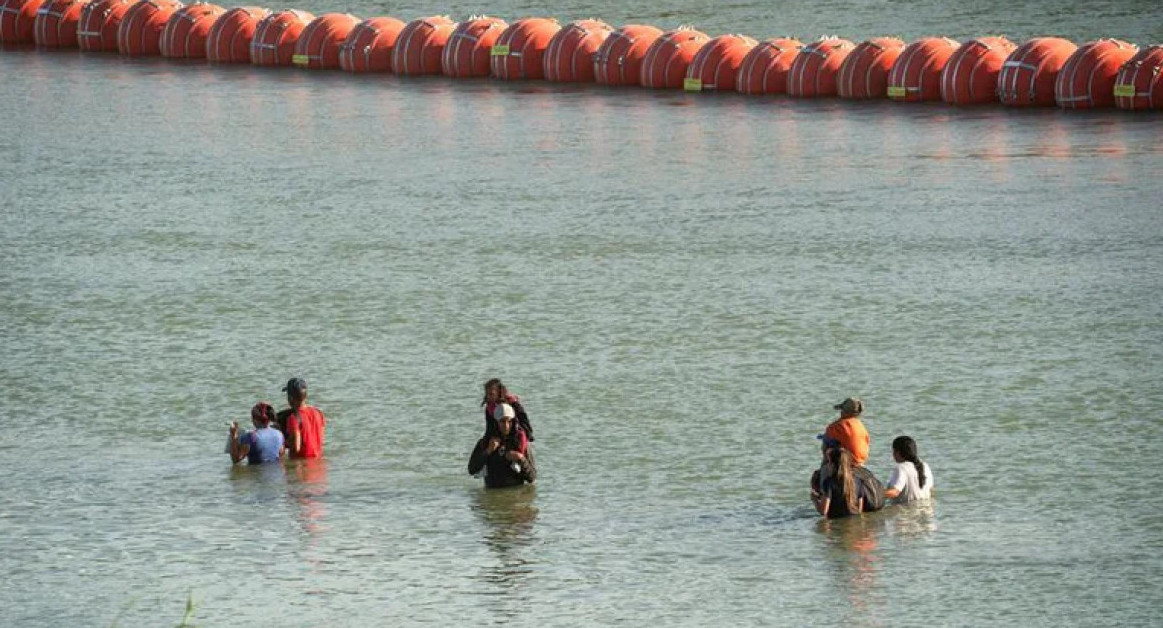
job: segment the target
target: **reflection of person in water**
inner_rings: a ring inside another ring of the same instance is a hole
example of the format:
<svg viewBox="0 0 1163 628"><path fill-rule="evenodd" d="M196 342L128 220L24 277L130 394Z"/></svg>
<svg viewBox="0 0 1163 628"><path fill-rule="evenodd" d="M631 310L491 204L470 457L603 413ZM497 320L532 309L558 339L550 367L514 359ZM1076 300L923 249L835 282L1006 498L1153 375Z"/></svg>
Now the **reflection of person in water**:
<svg viewBox="0 0 1163 628"><path fill-rule="evenodd" d="M869 607L880 606L883 602L877 583L878 572L880 568L878 552L879 538L885 526L884 519L878 516L868 517L848 517L840 519L820 519L817 529L825 536L831 547L841 550L828 552L828 560L837 578L837 589L845 591L850 606L857 616L867 619L870 613Z"/></svg>
<svg viewBox="0 0 1163 628"><path fill-rule="evenodd" d="M319 458L311 459L292 460L287 463L289 479L288 486L289 495L300 507L300 523L305 531L313 535L325 530L323 523L326 513L324 499L328 491L327 470L327 460Z"/></svg>
<svg viewBox="0 0 1163 628"><path fill-rule="evenodd" d="M527 614L529 601L523 594L523 586L533 569L535 558L535 522L539 513L534 503L536 488L531 485L503 491L476 489L472 508L473 512L482 524L482 541L497 560L482 563L476 578L489 594L485 597L490 606L489 613L499 621L517 619Z"/></svg>

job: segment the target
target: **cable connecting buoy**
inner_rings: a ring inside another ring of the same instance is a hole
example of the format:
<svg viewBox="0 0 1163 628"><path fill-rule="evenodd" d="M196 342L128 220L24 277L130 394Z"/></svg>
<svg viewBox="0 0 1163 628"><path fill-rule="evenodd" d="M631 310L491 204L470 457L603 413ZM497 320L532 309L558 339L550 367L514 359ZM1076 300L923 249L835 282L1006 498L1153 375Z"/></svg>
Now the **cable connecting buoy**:
<svg viewBox="0 0 1163 628"><path fill-rule="evenodd" d="M1120 68L1139 51L1135 45L1116 39L1100 39L1085 44L1076 50L1062 67L1055 81L1055 101L1060 108L1074 109L1107 108L1115 105L1114 85Z"/></svg>
<svg viewBox="0 0 1163 628"><path fill-rule="evenodd" d="M339 69L339 50L353 29L362 21L358 17L344 13L327 13L317 17L308 24L300 34L291 63L298 67L313 69Z"/></svg>
<svg viewBox="0 0 1163 628"><path fill-rule="evenodd" d="M250 57L252 65L263 66L291 66L293 59L294 51L301 33L309 23L315 19L314 15L308 12L288 9L270 13L257 24L250 46Z"/></svg>
<svg viewBox="0 0 1163 628"><path fill-rule="evenodd" d="M740 67L744 58L758 44L755 40L746 36L735 34L728 34L713 38L698 50L689 65L683 88L689 91L735 91Z"/></svg>
<svg viewBox="0 0 1163 628"><path fill-rule="evenodd" d="M484 78L490 75L491 49L508 26L503 19L485 16L472 16L459 23L449 37L444 47L441 60L442 73L446 76L457 78Z"/></svg>
<svg viewBox="0 0 1163 628"><path fill-rule="evenodd" d="M960 45L954 40L943 37L927 37L909 44L900 54L889 75L887 93L889 100L915 102L941 100L941 73L950 58Z"/></svg>
<svg viewBox="0 0 1163 628"><path fill-rule="evenodd" d="M698 50L711 39L707 35L689 26L682 26L674 30L667 31L654 41L644 57L641 71L640 84L647 88L679 89L683 88L689 66Z"/></svg>
<svg viewBox="0 0 1163 628"><path fill-rule="evenodd" d="M855 45L849 40L833 36L825 36L801 49L793 61L787 76L787 94L796 97L824 97L837 95L837 81L839 70L847 56L855 49Z"/></svg>
<svg viewBox="0 0 1163 628"><path fill-rule="evenodd" d="M881 37L867 40L855 46L841 64L837 78L837 94L840 98L862 100L887 98L888 74L905 47L903 40L895 37Z"/></svg>
<svg viewBox="0 0 1163 628"><path fill-rule="evenodd" d="M1004 37L998 36L972 39L964 43L952 54L942 72L940 84L941 97L944 102L956 105L977 105L997 102L998 77L1005 61L1016 48L1015 44Z"/></svg>
<svg viewBox="0 0 1163 628"><path fill-rule="evenodd" d="M997 94L1000 102L1006 106L1027 107L1051 107L1055 105L1055 85L1058 74L1069 57L1078 49L1072 41L1055 37L1040 37L1032 39L1017 47L1003 63L998 78Z"/></svg>
<svg viewBox="0 0 1163 628"><path fill-rule="evenodd" d="M545 80L553 82L595 82L595 68L594 59L597 52L614 30L610 25L600 20L589 19L571 22L554 34L547 46L543 58Z"/></svg>

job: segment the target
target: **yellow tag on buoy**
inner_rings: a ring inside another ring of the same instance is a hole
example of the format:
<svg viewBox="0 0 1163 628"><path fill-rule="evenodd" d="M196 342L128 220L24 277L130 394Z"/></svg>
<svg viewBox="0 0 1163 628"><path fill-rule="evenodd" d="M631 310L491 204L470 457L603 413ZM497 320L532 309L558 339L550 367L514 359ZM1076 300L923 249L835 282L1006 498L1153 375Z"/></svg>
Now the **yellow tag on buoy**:
<svg viewBox="0 0 1163 628"><path fill-rule="evenodd" d="M898 86L891 86L887 88L887 96L890 98L903 98L907 96L907 88Z"/></svg>
<svg viewBox="0 0 1163 628"><path fill-rule="evenodd" d="M491 56L506 56L510 54L510 50L508 45L493 45L490 52Z"/></svg>
<svg viewBox="0 0 1163 628"><path fill-rule="evenodd" d="M1114 87L1114 95L1117 97L1135 97L1136 93L1136 89L1134 84L1116 84Z"/></svg>
<svg viewBox="0 0 1163 628"><path fill-rule="evenodd" d="M685 91L702 91L702 87L703 85L701 79L695 78L685 78L684 81L683 87Z"/></svg>
<svg viewBox="0 0 1163 628"><path fill-rule="evenodd" d="M309 65L309 56L307 55L296 54L292 56L292 64L298 66L305 66Z"/></svg>

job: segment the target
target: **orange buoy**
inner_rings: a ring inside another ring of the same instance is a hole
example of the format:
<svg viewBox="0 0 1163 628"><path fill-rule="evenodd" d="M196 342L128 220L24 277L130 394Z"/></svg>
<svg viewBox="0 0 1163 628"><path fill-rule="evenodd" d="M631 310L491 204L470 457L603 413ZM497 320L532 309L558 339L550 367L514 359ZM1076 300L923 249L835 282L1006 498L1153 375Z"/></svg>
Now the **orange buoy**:
<svg viewBox="0 0 1163 628"><path fill-rule="evenodd" d="M1122 65L1117 75L1114 87L1115 105L1120 109L1134 110L1139 109L1163 109L1163 45L1153 45L1142 49L1133 57Z"/></svg>
<svg viewBox="0 0 1163 628"><path fill-rule="evenodd" d="M441 63L442 73L446 76L457 78L488 77L490 72L490 57L492 48L508 25L503 19L485 16L473 16L459 23L447 40L442 54Z"/></svg>
<svg viewBox="0 0 1163 628"><path fill-rule="evenodd" d="M552 82L595 82L594 55L613 31L612 27L604 22L590 19L571 22L554 34L547 46L543 58L545 79Z"/></svg>
<svg viewBox="0 0 1163 628"><path fill-rule="evenodd" d="M660 29L646 25L627 25L611 32L594 55L594 73L596 82L605 85L640 85L642 62L648 50L655 40L663 34Z"/></svg>
<svg viewBox="0 0 1163 628"><path fill-rule="evenodd" d="M901 39L893 37L881 37L867 40L857 45L841 64L837 78L837 93L841 98L852 99L881 99L886 97L888 75L905 46Z"/></svg>
<svg viewBox="0 0 1163 628"><path fill-rule="evenodd" d="M181 8L170 17L163 30L159 43L161 56L173 58L205 58L207 36L212 26L225 11L222 7L204 2L198 2Z"/></svg>
<svg viewBox="0 0 1163 628"><path fill-rule="evenodd" d="M959 43L949 38L937 37L927 37L914 42L905 48L897 59L888 77L887 96L892 100L913 102L922 101L937 101L941 99L941 73L951 56L959 47Z"/></svg>
<svg viewBox="0 0 1163 628"><path fill-rule="evenodd" d="M37 11L34 26L34 38L36 45L47 48L74 48L78 47L77 32L81 13L88 0L47 0Z"/></svg>
<svg viewBox="0 0 1163 628"><path fill-rule="evenodd" d="M722 35L712 39L701 47L692 59L687 72L684 88L690 91L726 90L735 91L739 70L745 57L757 44L753 38L740 35Z"/></svg>
<svg viewBox="0 0 1163 628"><path fill-rule="evenodd" d="M997 102L998 76L1005 61L1017 46L1003 36L972 39L962 44L951 56L942 72L940 84L941 98L947 103L957 105L985 104Z"/></svg>
<svg viewBox="0 0 1163 628"><path fill-rule="evenodd" d="M117 40L120 54L130 56L155 56L160 54L160 38L168 20L183 4L177 0L140 0L127 10L118 29Z"/></svg>
<svg viewBox="0 0 1163 628"><path fill-rule="evenodd" d="M356 25L339 48L338 58L341 69L355 73L378 72L391 72L391 56L399 34L407 26L403 21L390 17L375 17L364 21Z"/></svg>
<svg viewBox="0 0 1163 628"><path fill-rule="evenodd" d="M270 13L267 9L256 7L236 7L225 12L216 19L207 34L205 54L208 61L224 63L250 63L250 46L258 23Z"/></svg>
<svg viewBox="0 0 1163 628"><path fill-rule="evenodd" d="M0 44L31 44L35 42L34 32L37 13L43 4L44 0L0 0Z"/></svg>
<svg viewBox="0 0 1163 628"><path fill-rule="evenodd" d="M999 74L997 91L999 102L1009 106L1038 106L1047 107L1055 105L1054 88L1057 76L1061 68L1078 47L1067 39L1051 37L1041 37L1029 40L1014 50L1003 64Z"/></svg>
<svg viewBox="0 0 1163 628"><path fill-rule="evenodd" d="M689 27L681 27L664 33L654 41L644 57L641 72L640 83L643 87L678 89L683 87L687 71L695 55L709 40L708 35Z"/></svg>
<svg viewBox="0 0 1163 628"><path fill-rule="evenodd" d="M400 75L423 75L438 74L442 72L441 60L444 47L449 37L456 27L456 23L446 16L432 16L410 21L400 33L392 54L392 71Z"/></svg>
<svg viewBox="0 0 1163 628"><path fill-rule="evenodd" d="M737 92L750 95L763 94L784 94L787 90L787 75L795 58L803 47L801 42L793 38L774 38L759 43L746 54L741 63L736 81Z"/></svg>
<svg viewBox="0 0 1163 628"><path fill-rule="evenodd" d="M1114 106L1114 86L1119 69L1137 53L1137 46L1117 39L1101 39L1084 44L1070 56L1059 72L1055 84L1055 100L1059 107L1073 109L1101 108Z"/></svg>
<svg viewBox="0 0 1163 628"><path fill-rule="evenodd" d="M264 66L287 66L291 65L295 47L304 28L314 19L314 15L306 11L292 10L281 10L267 15L256 24L250 47L250 60L253 65Z"/></svg>
<svg viewBox="0 0 1163 628"><path fill-rule="evenodd" d="M504 30L491 49L490 68L493 77L503 80L544 80L544 53L551 39L562 28L556 20L549 18L523 18L510 25Z"/></svg>
<svg viewBox="0 0 1163 628"><path fill-rule="evenodd" d="M77 34L78 47L83 51L94 52L117 52L117 32L125 13L132 4L132 0L94 0L84 6L80 15Z"/></svg>
<svg viewBox="0 0 1163 628"><path fill-rule="evenodd" d="M787 76L787 93L792 96L801 97L835 96L837 92L837 78L841 64L855 48L853 43L845 39L833 37L825 37L802 48L793 61Z"/></svg>
<svg viewBox="0 0 1163 628"><path fill-rule="evenodd" d="M346 40L351 31L360 23L360 19L350 14L334 13L327 13L316 18L307 25L301 33L296 44L295 53L292 58L292 64L301 67L315 69L339 68L339 48Z"/></svg>

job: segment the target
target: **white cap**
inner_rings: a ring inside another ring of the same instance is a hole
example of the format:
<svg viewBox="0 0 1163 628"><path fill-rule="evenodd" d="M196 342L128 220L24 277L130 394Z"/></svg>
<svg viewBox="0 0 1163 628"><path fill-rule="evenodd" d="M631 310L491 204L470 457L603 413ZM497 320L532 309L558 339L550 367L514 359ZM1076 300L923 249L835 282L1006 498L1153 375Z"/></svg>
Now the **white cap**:
<svg viewBox="0 0 1163 628"><path fill-rule="evenodd" d="M496 406L493 413L494 420L498 421L504 418L514 419L516 416L514 408L510 404L502 403Z"/></svg>

